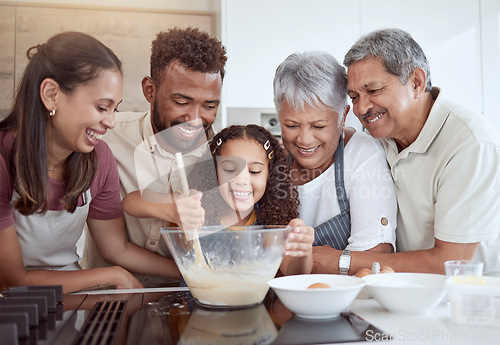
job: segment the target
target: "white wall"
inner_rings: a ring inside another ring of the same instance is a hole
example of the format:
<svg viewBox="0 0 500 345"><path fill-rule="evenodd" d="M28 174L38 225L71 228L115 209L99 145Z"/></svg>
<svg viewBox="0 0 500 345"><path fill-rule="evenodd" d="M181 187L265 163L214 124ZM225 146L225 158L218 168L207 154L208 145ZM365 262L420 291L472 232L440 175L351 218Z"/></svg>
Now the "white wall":
<svg viewBox="0 0 500 345"><path fill-rule="evenodd" d="M482 57L483 93L483 110L486 115L491 118L498 128L500 128L500 113L498 105L498 101L500 97L500 1L496 0L481 0L481 29L483 45L482 46Z"/></svg>
<svg viewBox="0 0 500 345"><path fill-rule="evenodd" d="M324 50L330 52L341 62L349 47L363 34L378 28L398 27L409 32L423 48L430 63L432 84L438 86L453 100L484 113L500 127L500 116L494 107L496 98L500 97L500 52L500 1L496 0L387 0L307 0L222 0L222 37L228 51L228 70L225 85L225 103L228 108L246 107L265 108L275 107L272 101L272 81L275 69L282 60L292 52L308 50ZM348 124L360 126L351 112L348 119Z"/></svg>
<svg viewBox="0 0 500 345"><path fill-rule="evenodd" d="M324 50L329 52L342 63L343 55L359 35L359 16L360 6L359 1L327 0L258 0L254 1L240 0L223 0L222 25L222 38L228 52L228 64L226 78L224 83L225 91L224 96L225 104L229 109L227 123L240 123L246 120L231 118L233 108L247 107L261 109L274 108L272 88L272 81L276 67L291 53L308 50ZM357 120L352 125L359 126Z"/></svg>
<svg viewBox="0 0 500 345"><path fill-rule="evenodd" d="M379 23L403 29L409 32L422 47L429 61L431 70L431 79L434 86L438 86L454 100L482 112L483 108L482 100L481 33L479 0L421 0L417 3L407 0L377 0L375 1L362 1L362 18L368 18L370 14L377 13L376 20L363 20L362 33L368 32L381 27Z"/></svg>

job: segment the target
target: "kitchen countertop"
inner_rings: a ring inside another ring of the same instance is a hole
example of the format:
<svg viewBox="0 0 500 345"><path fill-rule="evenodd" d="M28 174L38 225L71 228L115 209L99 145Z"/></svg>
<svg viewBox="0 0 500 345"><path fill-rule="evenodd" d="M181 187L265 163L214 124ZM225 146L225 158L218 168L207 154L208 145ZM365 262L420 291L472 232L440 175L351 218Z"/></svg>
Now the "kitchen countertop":
<svg viewBox="0 0 500 345"><path fill-rule="evenodd" d="M233 344L237 343L254 344L330 344L365 344L372 342L385 344L500 344L500 327L456 325L451 322L449 304L443 302L427 313L420 315L399 315L388 312L373 299L356 299L350 306L350 312L332 320L309 321L296 318L284 307L271 290L262 304L252 308L232 310L222 309L206 309L198 306L187 288L156 288L158 289L104 290L64 295L64 316L54 331L50 331L44 341L39 341L40 345L74 343L70 340L81 335L92 309L100 303L114 301L126 301L120 326L115 335L115 344L153 345L160 344Z"/></svg>
<svg viewBox="0 0 500 345"><path fill-rule="evenodd" d="M350 311L363 319L380 330L380 332L365 331L366 341L354 342L360 344L375 341L380 344L466 344L500 344L500 327L458 325L451 322L449 305L444 301L427 313L420 315L400 315L391 313L386 310L374 299L356 299L350 307ZM162 288L158 289L97 291L87 294L109 294L143 292L180 291L188 292L188 288ZM279 317L279 309L275 305L273 318ZM283 315L284 324L290 319L286 310ZM352 342L342 344L354 344Z"/></svg>
<svg viewBox="0 0 500 345"><path fill-rule="evenodd" d="M351 311L383 331L384 336L391 336L393 340L379 343L399 344L500 344L500 327L460 325L452 323L450 319L450 308L445 300L426 314L418 315L401 315L390 313L380 306L376 300L372 299L356 299L350 307ZM366 339L369 340L382 340L382 336L378 336L380 339Z"/></svg>

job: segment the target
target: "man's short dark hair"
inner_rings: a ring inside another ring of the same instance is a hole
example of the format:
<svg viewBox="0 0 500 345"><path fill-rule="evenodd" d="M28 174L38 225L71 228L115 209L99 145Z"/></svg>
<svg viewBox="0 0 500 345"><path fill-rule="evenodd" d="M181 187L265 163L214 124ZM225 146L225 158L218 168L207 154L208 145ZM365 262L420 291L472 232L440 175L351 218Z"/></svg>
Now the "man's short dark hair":
<svg viewBox="0 0 500 345"><path fill-rule="evenodd" d="M207 33L196 28L189 27L185 29L175 28L165 31L159 32L152 43L150 65L150 69L151 77L157 86L161 81L163 71L174 61L178 61L181 65L190 70L206 73L220 73L223 80L225 71L224 69L227 58L225 48L219 40L211 36Z"/></svg>

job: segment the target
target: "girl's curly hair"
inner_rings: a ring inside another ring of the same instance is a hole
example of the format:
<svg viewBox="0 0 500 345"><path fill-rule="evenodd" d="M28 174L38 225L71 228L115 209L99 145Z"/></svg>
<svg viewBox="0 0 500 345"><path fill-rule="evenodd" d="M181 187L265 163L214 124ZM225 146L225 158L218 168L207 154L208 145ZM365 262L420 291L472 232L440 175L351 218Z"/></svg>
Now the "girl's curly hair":
<svg viewBox="0 0 500 345"><path fill-rule="evenodd" d="M210 147L214 160L215 165L217 165L216 157L220 155L221 150L228 141L238 139L250 139L258 142L266 152L268 159L269 174L264 195L255 206L257 218L256 224L261 225L286 225L291 220L298 217L298 208L299 204L297 188L292 182L290 174L290 168L287 163L286 154L276 138L268 131L264 128L257 125L251 124L246 126L238 125L234 125L224 129L215 136L211 142Z"/></svg>

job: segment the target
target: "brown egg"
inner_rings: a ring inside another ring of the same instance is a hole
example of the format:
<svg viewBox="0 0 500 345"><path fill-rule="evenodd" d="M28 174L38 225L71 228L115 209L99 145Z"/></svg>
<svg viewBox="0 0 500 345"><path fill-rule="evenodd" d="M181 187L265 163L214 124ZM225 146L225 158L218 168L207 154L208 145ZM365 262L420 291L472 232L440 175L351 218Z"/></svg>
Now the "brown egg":
<svg viewBox="0 0 500 345"><path fill-rule="evenodd" d="M380 273L395 273L394 269L392 267L388 266L383 266L382 268L381 266Z"/></svg>
<svg viewBox="0 0 500 345"><path fill-rule="evenodd" d="M356 275L355 276L360 278L368 275L371 274L371 270L368 268L364 268L360 270L356 273Z"/></svg>
<svg viewBox="0 0 500 345"><path fill-rule="evenodd" d="M307 287L307 289L315 289L326 288L330 288L332 287L327 284L323 283L314 283Z"/></svg>

